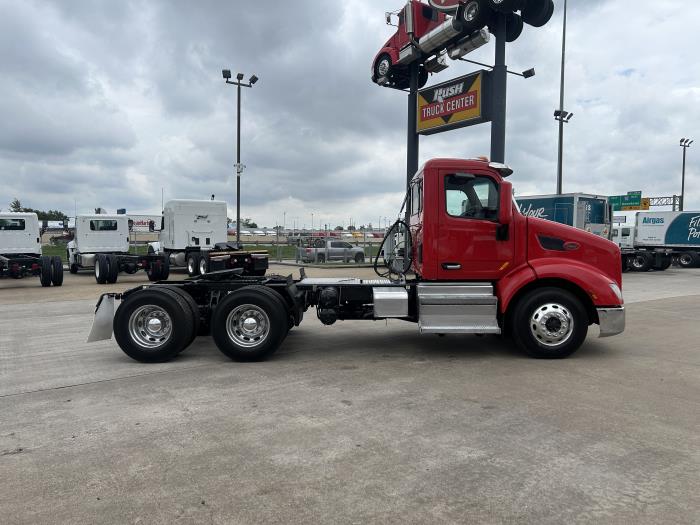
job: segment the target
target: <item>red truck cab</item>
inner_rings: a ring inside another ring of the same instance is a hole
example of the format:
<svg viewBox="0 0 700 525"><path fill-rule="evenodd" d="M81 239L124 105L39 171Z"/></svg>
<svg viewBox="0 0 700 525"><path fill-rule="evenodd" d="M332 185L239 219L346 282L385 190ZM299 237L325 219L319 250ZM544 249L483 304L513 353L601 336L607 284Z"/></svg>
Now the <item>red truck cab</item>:
<svg viewBox="0 0 700 525"><path fill-rule="evenodd" d="M484 281L492 283L498 302L499 324L506 330L529 331L535 339L540 336L544 338L543 351L556 347L557 337L552 337L546 342L547 334L558 333L563 325L600 324L601 336L619 334L624 328L624 315L619 247L610 241L572 227L522 215L512 197L512 185L504 179L512 172L508 167L483 160L434 159L426 163L413 179L411 185L411 203L412 269L420 280L430 282ZM533 310L533 304L543 312L550 329L539 330L537 312ZM581 337L576 331L567 329L568 337Z"/></svg>

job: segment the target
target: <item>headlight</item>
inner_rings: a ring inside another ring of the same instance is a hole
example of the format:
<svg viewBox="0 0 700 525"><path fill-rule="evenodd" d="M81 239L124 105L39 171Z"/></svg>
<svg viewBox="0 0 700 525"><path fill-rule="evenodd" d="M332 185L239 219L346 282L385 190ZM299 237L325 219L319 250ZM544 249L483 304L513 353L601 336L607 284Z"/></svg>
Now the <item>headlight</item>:
<svg viewBox="0 0 700 525"><path fill-rule="evenodd" d="M615 283L610 283L609 286L620 302L620 304L624 304L623 296L622 292L619 286Z"/></svg>

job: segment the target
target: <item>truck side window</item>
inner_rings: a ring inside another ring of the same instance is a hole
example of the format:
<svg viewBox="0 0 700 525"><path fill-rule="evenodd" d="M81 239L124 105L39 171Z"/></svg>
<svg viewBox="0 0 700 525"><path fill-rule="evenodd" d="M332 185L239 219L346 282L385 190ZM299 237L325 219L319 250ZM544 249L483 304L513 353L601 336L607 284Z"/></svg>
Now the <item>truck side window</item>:
<svg viewBox="0 0 700 525"><path fill-rule="evenodd" d="M455 217L474 219L497 220L498 216L498 205L499 199L498 188L493 180L487 177L481 177L468 174L454 174L445 177L446 209L448 215Z"/></svg>
<svg viewBox="0 0 700 525"><path fill-rule="evenodd" d="M412 184L411 189L411 214L416 215L422 211L422 181Z"/></svg>
<svg viewBox="0 0 700 525"><path fill-rule="evenodd" d="M622 236L625 237L629 237L631 232L630 228L623 228L622 231Z"/></svg>
<svg viewBox="0 0 700 525"><path fill-rule="evenodd" d="M0 230L7 231L18 231L25 230L25 219L17 219L11 218L13 219L4 218L6 219L0 219Z"/></svg>

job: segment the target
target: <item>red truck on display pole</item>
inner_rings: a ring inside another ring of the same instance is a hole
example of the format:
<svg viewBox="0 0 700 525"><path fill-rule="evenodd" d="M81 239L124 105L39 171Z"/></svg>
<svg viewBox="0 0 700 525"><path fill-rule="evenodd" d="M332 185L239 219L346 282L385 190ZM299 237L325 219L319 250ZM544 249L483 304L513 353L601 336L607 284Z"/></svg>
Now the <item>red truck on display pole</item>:
<svg viewBox="0 0 700 525"><path fill-rule="evenodd" d="M378 84L399 89L409 88L409 64L420 60L419 79L419 88L427 83L429 73L436 73L447 68L446 57L456 60L489 42L490 34L486 27L493 25L496 13L506 13L506 41L511 42L517 39L522 32L524 22L537 28L547 23L553 14L554 6L552 0L429 0L429 4L416 0L408 0L403 9L386 14L387 24L396 26L396 32L381 48L372 62L372 81ZM521 16L514 12L520 10Z"/></svg>
<svg viewBox="0 0 700 525"><path fill-rule="evenodd" d="M170 360L186 348L197 335L210 332L218 348L232 359L245 361L266 359L280 347L290 329L302 322L303 314L312 306L323 324L331 325L340 320L380 320L392 318L416 323L421 334L502 334L510 337L525 353L538 358L563 358L580 348L591 324L598 324L602 337L622 333L626 320L621 289L620 249L610 241L572 227L522 215L514 201L511 183L505 180L512 172L507 166L482 160L435 159L428 162L413 178L406 199L410 201L410 225L398 220L383 239L384 270L375 259L375 268L383 279L337 278L308 278L301 269L301 280L278 276L254 277L241 275L239 270L225 270L178 282L168 281L140 286L119 294L103 294L99 300L89 342L114 337L124 353L137 360L147 362ZM122 300L115 311L115 300Z"/></svg>

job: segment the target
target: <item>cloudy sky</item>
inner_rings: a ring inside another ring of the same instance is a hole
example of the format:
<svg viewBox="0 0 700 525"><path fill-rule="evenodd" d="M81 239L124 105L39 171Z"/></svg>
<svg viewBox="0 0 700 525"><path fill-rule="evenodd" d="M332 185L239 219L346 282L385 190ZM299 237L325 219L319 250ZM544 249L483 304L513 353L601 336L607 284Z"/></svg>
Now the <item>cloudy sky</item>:
<svg viewBox="0 0 700 525"><path fill-rule="evenodd" d="M260 76L258 85L244 91L242 149L243 162L242 215L270 227L286 218L287 226L317 224L367 224L395 216L402 200L405 166L406 94L374 85L369 79L372 57L393 31L384 24L384 12L400 8L403 0L227 1L0 0L0 208L5 209L15 196L27 207L85 212L99 206L111 212L123 206L133 213L160 213L161 187L168 198L207 198L212 194L229 202L231 216L235 216L235 88L223 84L221 68ZM700 138L700 66L696 56L700 4L677 0L569 0L566 109L576 114L566 129L564 190L606 194L643 190L646 196L680 194L681 136ZM508 65L517 72L535 66L537 75L529 80L509 77L507 161L515 170L512 180L519 194L552 193L556 186L557 128L552 113L558 103L562 2L557 0L555 16L547 26L537 29L526 26L522 37L508 48ZM489 153L489 125L482 125L421 139L421 162L436 156L470 157ZM685 208L700 209L700 152L690 148ZM451 62L451 67L430 80L438 83L473 70L469 64ZM492 62L492 43L470 56L477 61Z"/></svg>

